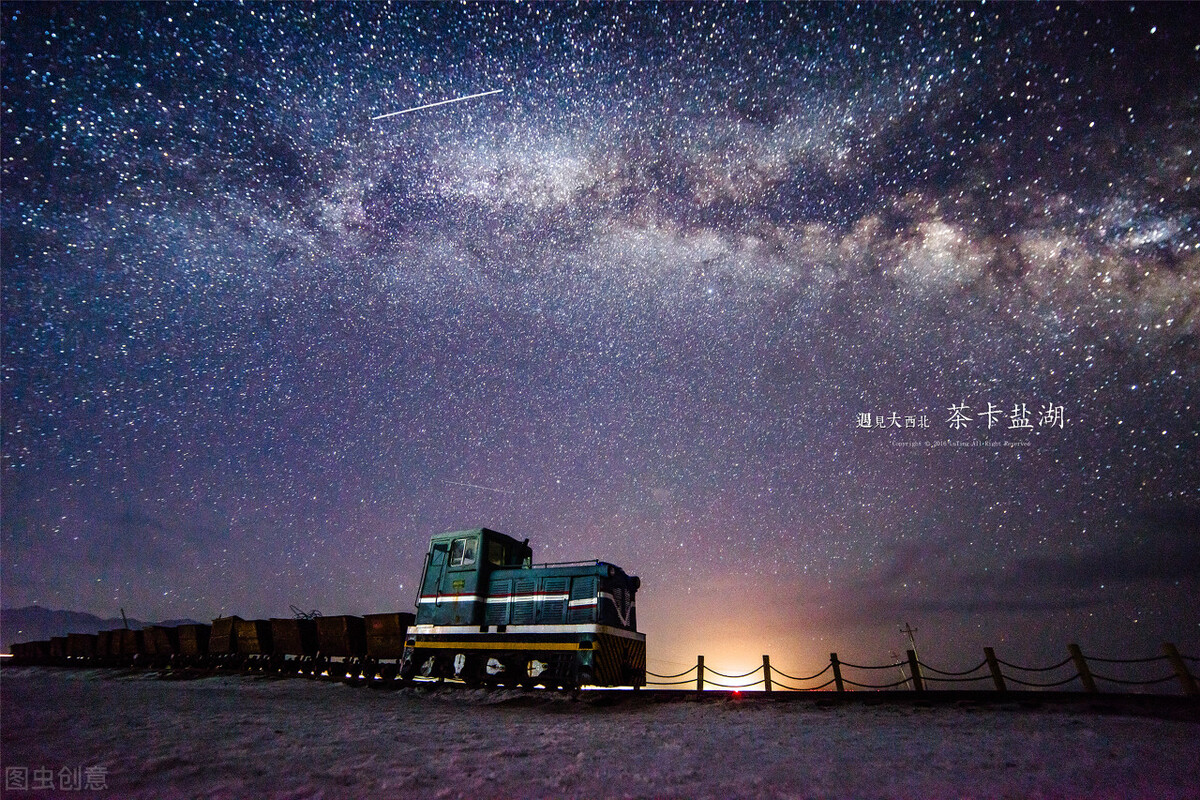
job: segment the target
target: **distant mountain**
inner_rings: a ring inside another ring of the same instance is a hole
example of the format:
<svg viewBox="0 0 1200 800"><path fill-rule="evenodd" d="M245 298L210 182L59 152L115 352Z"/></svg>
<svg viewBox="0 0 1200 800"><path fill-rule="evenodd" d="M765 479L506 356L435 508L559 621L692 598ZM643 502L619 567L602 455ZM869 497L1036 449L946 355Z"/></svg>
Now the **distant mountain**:
<svg viewBox="0 0 1200 800"><path fill-rule="evenodd" d="M45 640L55 636L64 636L70 633L92 633L124 627L125 623L121 618L104 619L88 613L62 610L51 610L34 605L15 609L0 609L0 652L11 652L11 643ZM153 625L173 626L183 624L193 624L197 621L189 619L169 620L157 623L149 623L130 618L127 625L132 629L140 629Z"/></svg>

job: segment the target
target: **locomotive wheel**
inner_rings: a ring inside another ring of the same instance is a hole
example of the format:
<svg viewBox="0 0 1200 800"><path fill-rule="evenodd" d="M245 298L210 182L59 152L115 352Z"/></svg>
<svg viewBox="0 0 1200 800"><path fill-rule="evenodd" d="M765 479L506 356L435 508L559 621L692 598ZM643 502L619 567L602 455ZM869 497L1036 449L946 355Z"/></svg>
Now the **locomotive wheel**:
<svg viewBox="0 0 1200 800"><path fill-rule="evenodd" d="M436 655L430 655L425 660L420 661L417 667L417 673L423 677L432 678L438 678L442 677L440 666Z"/></svg>
<svg viewBox="0 0 1200 800"><path fill-rule="evenodd" d="M526 665L522 659L516 658L504 660L504 670L500 675L499 683L507 687L517 687L522 686L527 678Z"/></svg>
<svg viewBox="0 0 1200 800"><path fill-rule="evenodd" d="M522 671L523 677L521 684L526 688L532 688L541 684L551 689L551 674L550 665L536 658L525 659L525 666Z"/></svg>
<svg viewBox="0 0 1200 800"><path fill-rule="evenodd" d="M484 674L484 663L477 655L457 654L455 663L457 671L456 675L468 688L477 688L482 685ZM456 659L462 658L461 663Z"/></svg>
<svg viewBox="0 0 1200 800"><path fill-rule="evenodd" d="M490 687L498 686L505 682L508 669L500 659L493 657L482 656L481 659L481 678L484 684Z"/></svg>

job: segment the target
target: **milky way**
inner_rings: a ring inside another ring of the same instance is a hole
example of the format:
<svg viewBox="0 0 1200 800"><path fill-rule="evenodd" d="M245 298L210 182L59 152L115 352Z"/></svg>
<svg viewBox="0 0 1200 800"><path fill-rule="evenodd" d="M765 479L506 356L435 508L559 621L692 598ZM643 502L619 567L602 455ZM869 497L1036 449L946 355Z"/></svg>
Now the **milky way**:
<svg viewBox="0 0 1200 800"><path fill-rule="evenodd" d="M410 608L429 535L483 524L531 541L539 561L602 556L643 577L639 611L658 670L701 652L811 658L837 648L880 662L904 620L919 626L926 650L951 658L988 644L1036 654L1075 640L1098 652L1152 654L1163 639L1200 651L1194 600L1200 588L1200 203L1200 20L1193 6L663 6L34 4L3 5L3 602L155 617L284 616L289 604L353 613ZM497 90L495 94L379 120L373 116Z"/></svg>

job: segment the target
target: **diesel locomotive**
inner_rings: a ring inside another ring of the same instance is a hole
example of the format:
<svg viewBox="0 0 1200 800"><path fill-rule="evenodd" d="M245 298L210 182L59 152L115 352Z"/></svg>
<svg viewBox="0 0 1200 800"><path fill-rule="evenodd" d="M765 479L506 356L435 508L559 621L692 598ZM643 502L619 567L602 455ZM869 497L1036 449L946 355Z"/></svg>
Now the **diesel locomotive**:
<svg viewBox="0 0 1200 800"><path fill-rule="evenodd" d="M458 678L469 685L488 684L558 687L589 686L645 686L646 662L645 635L637 631L635 597L641 581L613 564L597 560L533 565L530 544L486 528L443 533L433 537L426 555L414 622L408 629L400 677Z"/></svg>

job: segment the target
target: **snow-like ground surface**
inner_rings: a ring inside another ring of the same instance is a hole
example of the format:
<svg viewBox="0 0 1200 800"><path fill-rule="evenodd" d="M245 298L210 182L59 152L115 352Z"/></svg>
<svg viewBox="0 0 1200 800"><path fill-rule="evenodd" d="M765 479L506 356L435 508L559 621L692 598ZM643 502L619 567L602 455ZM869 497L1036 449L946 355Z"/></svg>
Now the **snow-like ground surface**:
<svg viewBox="0 0 1200 800"><path fill-rule="evenodd" d="M941 708L720 701L606 704L559 694L506 691L380 691L302 680L271 681L237 676L175 682L102 671L5 668L0 676L3 767L49 768L102 766L107 792L9 791L4 797L235 798L679 797L884 798L1200 798L1200 723L1061 710L1018 710L1011 707Z"/></svg>

